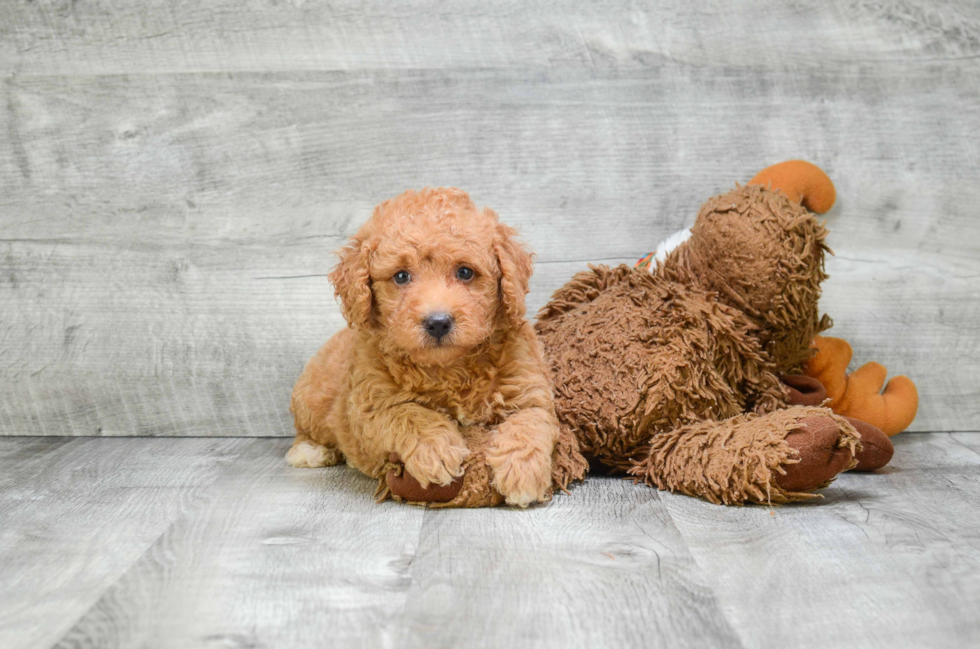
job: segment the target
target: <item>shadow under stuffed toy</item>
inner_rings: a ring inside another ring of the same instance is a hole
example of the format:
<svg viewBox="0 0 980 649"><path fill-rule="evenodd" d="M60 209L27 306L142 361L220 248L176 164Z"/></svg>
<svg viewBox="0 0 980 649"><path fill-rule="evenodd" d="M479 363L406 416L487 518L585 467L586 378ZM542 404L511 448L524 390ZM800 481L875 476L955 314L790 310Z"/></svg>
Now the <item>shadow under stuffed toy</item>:
<svg viewBox="0 0 980 649"><path fill-rule="evenodd" d="M809 499L843 470L876 470L889 462L894 449L883 431L860 420L846 418L821 405L827 398L821 382L800 375L814 352L814 337L831 324L817 313L828 233L807 208L823 212L834 204L834 188L826 174L810 164L797 161L774 166L746 185L710 199L701 209L689 237L650 271L626 266L595 266L574 276L540 312L536 326L554 386L555 404L562 433L553 457L553 485L561 490L587 473L585 459L659 488L727 504L780 503ZM432 506L468 507L501 505L480 450L493 433L485 429L471 436L465 476L447 487L423 488L402 470L396 455L379 486L379 495Z"/></svg>

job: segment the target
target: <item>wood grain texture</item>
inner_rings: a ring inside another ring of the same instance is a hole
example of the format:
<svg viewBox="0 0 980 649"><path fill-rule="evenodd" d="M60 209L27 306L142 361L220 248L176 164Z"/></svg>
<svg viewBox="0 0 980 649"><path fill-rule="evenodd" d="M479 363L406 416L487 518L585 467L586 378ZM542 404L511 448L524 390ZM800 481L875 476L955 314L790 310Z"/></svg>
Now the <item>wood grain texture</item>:
<svg viewBox="0 0 980 649"><path fill-rule="evenodd" d="M980 501L980 457L975 434L901 435L895 438L897 452L889 466L875 474L844 474L824 493L826 498L809 505L774 508L716 509L682 496L664 495L665 506L704 573L744 646L885 646L894 647L941 646L970 647L980 643L980 619L974 614L980 604L980 521L975 514Z"/></svg>
<svg viewBox="0 0 980 649"><path fill-rule="evenodd" d="M869 61L970 60L980 55L980 10L969 0L939 4L925 0L882 3L867 1L756 0L704 5L675 0L640 3L617 0L525 3L517 0L489 3L468 0L434 3L375 0L369 2L301 0L241 3L234 0L183 2L98 0L78 3L59 0L7 2L0 11L0 74L124 74L136 72L183 72L265 70L530 67L574 66L595 67L654 67L671 65L791 68Z"/></svg>
<svg viewBox="0 0 980 649"><path fill-rule="evenodd" d="M980 433L952 433L951 437L954 441L968 448L980 453Z"/></svg>
<svg viewBox="0 0 980 649"><path fill-rule="evenodd" d="M980 122L980 72L974 64L946 63L913 67L882 62L793 72L675 67L654 70L434 71L7 78L0 133L2 304L0 422L4 434L165 434L288 435L287 395L304 361L341 322L326 279L333 249L363 221L374 203L411 185L459 184L520 228L540 257L530 302L535 307L588 261L633 261L662 237L691 221L701 201L773 161L799 155L822 163L837 181L841 204L830 214L831 243L842 256L831 261L824 306L856 349L856 362L875 359L917 380L924 398L915 430L974 430L978 428L980 220L975 218Z"/></svg>
<svg viewBox="0 0 980 649"><path fill-rule="evenodd" d="M399 619L403 634L397 646L410 647L672 647L741 647L664 507L659 492L618 479L595 478L573 488L571 495L557 495L550 505L529 510L427 510L419 542L419 552L412 563L410 595Z"/></svg>
<svg viewBox="0 0 980 649"><path fill-rule="evenodd" d="M58 640L99 598L103 590L113 585L174 521L196 505L203 493L251 442L226 439L186 439L175 445L165 439L95 439L1 438L0 443L0 601L0 645L6 649L46 647Z"/></svg>
<svg viewBox="0 0 980 649"><path fill-rule="evenodd" d="M613 478L594 477L544 506L523 510L426 510L392 502L375 505L373 482L350 468L292 469L283 460L288 440L7 438L0 440L0 642L3 647L302 647L321 646L408 647L728 646L737 647L918 646L975 647L980 639L980 525L980 433L899 435L893 464L877 474L844 474L813 503L774 507L721 507Z"/></svg>
<svg viewBox="0 0 980 649"><path fill-rule="evenodd" d="M408 569L417 550L424 510L394 503L378 506L372 497L376 482L344 466L315 470L289 468L284 460L288 440L253 440L215 484L206 503L174 522L54 646L59 647L187 647L191 646L274 647L352 646L387 647L398 634L397 613L404 607L409 588Z"/></svg>
<svg viewBox="0 0 980 649"><path fill-rule="evenodd" d="M690 224L703 200L779 160L802 157L823 165L837 184L839 201L828 217L833 249L822 305L855 349L854 366L873 359L917 381L922 403L913 430L980 432L980 5L969 0L661 2L317 1L17 0L0 4L0 435L290 436L288 396L303 363L343 322L326 278L334 250L380 201L412 186L460 185L519 228L539 256L528 305L533 311L586 263L633 263L667 234ZM879 475L844 474L817 503L774 508L723 508L612 479L594 478L546 506L524 511L430 511L372 500L373 482L350 469L297 470L285 465L285 439L144 439L0 438L0 647L20 647L603 646L977 646L980 642L980 433L899 435L895 460Z"/></svg>

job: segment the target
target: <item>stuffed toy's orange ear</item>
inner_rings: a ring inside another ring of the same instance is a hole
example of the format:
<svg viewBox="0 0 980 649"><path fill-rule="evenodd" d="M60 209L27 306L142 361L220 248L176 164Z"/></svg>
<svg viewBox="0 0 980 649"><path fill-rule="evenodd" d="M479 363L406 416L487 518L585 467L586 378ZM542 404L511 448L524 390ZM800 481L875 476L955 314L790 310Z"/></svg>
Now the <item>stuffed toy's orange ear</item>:
<svg viewBox="0 0 980 649"><path fill-rule="evenodd" d="M826 173L814 164L801 160L791 160L770 166L758 173L748 184L753 185L761 185L773 191L779 190L791 200L801 204L812 212L823 214L831 209L836 199L835 187Z"/></svg>
<svg viewBox="0 0 980 649"><path fill-rule="evenodd" d="M852 356L851 346L844 340L836 338L816 336L813 344L819 351L806 362L805 373L824 384L833 411L843 416L856 418L877 427L890 437L904 430L913 422L917 411L918 397L916 386L907 376L896 376L885 384L887 373L886 368L875 362L867 363L848 376L846 370Z"/></svg>

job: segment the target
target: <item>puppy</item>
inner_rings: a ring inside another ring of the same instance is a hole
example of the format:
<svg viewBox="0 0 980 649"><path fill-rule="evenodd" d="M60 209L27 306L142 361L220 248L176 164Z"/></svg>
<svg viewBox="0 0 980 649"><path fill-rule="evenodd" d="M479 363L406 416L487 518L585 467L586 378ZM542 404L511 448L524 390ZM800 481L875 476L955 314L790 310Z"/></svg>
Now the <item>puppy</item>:
<svg viewBox="0 0 980 649"><path fill-rule="evenodd" d="M531 255L515 240L515 230L501 223L491 209L478 210L466 192L453 188L427 188L420 191L408 191L377 206L370 219L339 253L340 262L329 275L350 327L335 334L307 364L294 389L291 404L297 435L286 459L295 467L320 467L344 461L374 478L380 475L390 452L399 454L408 472L423 485L445 485L462 475L469 431L492 429L488 459L496 488L510 504L524 507L550 497L551 455L559 432L551 387L533 327L525 319L525 298L532 269Z"/></svg>

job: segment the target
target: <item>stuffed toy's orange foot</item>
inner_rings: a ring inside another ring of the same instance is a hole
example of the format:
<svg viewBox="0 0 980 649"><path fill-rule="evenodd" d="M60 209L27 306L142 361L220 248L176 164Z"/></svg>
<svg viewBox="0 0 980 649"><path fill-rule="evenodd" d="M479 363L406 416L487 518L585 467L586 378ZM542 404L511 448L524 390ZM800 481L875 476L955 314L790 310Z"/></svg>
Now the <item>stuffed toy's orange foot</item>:
<svg viewBox="0 0 980 649"><path fill-rule="evenodd" d="M838 414L864 421L880 429L890 437L906 429L915 418L918 404L918 396L915 384L906 376L896 376L885 384L887 373L886 367L874 362L867 363L849 375L845 373L853 355L852 347L844 340L831 337L815 336L813 345L819 351L806 362L805 369L807 375L818 380L823 384L830 399L830 408Z"/></svg>

